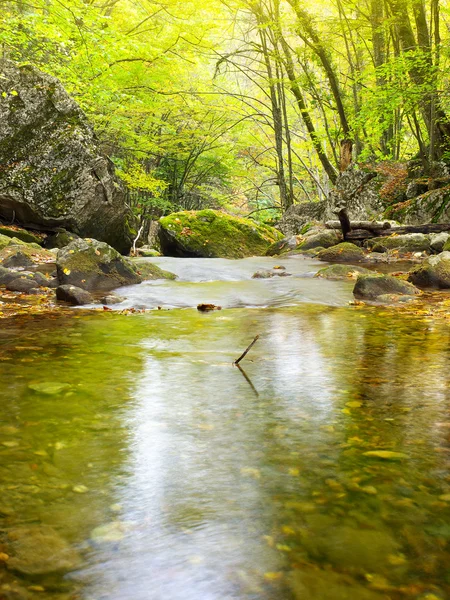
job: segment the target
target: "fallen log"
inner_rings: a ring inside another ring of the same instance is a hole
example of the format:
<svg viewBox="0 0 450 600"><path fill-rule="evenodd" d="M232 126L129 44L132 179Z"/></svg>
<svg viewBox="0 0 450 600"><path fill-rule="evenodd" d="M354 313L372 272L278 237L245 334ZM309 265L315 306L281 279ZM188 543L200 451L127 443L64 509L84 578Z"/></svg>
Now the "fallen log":
<svg viewBox="0 0 450 600"><path fill-rule="evenodd" d="M410 233L421 233L425 234L432 233L437 233L449 231L450 233L450 223L444 224L438 224L429 223L425 224L418 225L400 226L392 226L390 231L388 231L380 235L390 235L393 233L399 234Z"/></svg>
<svg viewBox="0 0 450 600"><path fill-rule="evenodd" d="M351 230L355 230L362 229L366 230L373 231L383 230L391 228L391 224L389 222L367 221L350 221ZM330 229L334 229L341 230L341 224L339 220L330 220L325 223L326 228Z"/></svg>

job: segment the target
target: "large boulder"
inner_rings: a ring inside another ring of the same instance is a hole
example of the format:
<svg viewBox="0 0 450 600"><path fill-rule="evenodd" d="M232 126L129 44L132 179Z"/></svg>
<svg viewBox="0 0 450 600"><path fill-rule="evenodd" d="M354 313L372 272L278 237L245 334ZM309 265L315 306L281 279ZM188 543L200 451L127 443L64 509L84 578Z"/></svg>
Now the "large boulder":
<svg viewBox="0 0 450 600"><path fill-rule="evenodd" d="M80 306L93 303L94 301L92 296L88 291L72 285L61 285L56 288L56 297L58 300L66 302L74 306Z"/></svg>
<svg viewBox="0 0 450 600"><path fill-rule="evenodd" d="M278 224L278 228L288 237L295 235L301 234L303 229L307 223L314 221L319 221L323 220L325 212L325 204L322 200L315 202L303 202L293 205L286 210Z"/></svg>
<svg viewBox="0 0 450 600"><path fill-rule="evenodd" d="M39 228L64 227L84 237L92 237L107 242L123 253L132 246L128 226L129 210L125 202L124 191L114 174L114 169L110 160L99 151L98 143L85 115L74 101L68 95L59 81L30 65L20 66L10 60L0 60L0 67L0 177L0 216L9 220L15 218L18 222Z"/></svg>
<svg viewBox="0 0 450 600"><path fill-rule="evenodd" d="M432 287L444 289L450 288L450 251L445 251L437 255L429 257L421 264L413 268L408 275L408 281L421 287Z"/></svg>
<svg viewBox="0 0 450 600"><path fill-rule="evenodd" d="M121 286L141 283L143 279L138 273L136 268L130 261L123 257L113 248L106 243L91 239L77 239L58 251L56 263L58 280L61 285L72 285L87 290L95 290L108 291Z"/></svg>
<svg viewBox="0 0 450 600"><path fill-rule="evenodd" d="M207 209L199 211L185 211L172 214L161 219L159 236L163 253L170 256L199 257L240 258L257 255L264 255L271 244L282 238L282 234L274 228L245 219L232 216L222 212Z"/></svg>
<svg viewBox="0 0 450 600"><path fill-rule="evenodd" d="M316 248L328 248L337 244L342 241L342 235L339 231L331 229L322 229L324 230L309 232L305 237L304 241L300 243L296 250L302 252Z"/></svg>
<svg viewBox="0 0 450 600"><path fill-rule="evenodd" d="M374 274L358 276L353 292L354 296L359 299L376 301L380 299L384 300L389 299L393 300L397 297L402 296L415 296L420 291L412 284L392 276L383 274Z"/></svg>

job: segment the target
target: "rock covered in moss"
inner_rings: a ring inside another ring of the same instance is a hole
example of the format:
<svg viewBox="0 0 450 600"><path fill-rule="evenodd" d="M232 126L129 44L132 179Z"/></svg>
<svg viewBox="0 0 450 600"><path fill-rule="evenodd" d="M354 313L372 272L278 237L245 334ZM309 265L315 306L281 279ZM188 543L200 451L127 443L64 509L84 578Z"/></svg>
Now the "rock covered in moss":
<svg viewBox="0 0 450 600"><path fill-rule="evenodd" d="M364 274L370 275L374 272L362 267L351 265L335 264L319 270L314 277L319 277L327 279L334 280L356 279L359 275Z"/></svg>
<svg viewBox="0 0 450 600"><path fill-rule="evenodd" d="M446 232L439 232L441 233L430 234L430 244L431 248L435 253L439 253L445 250L450 250L450 242L446 248L446 246L449 241L450 237L450 233Z"/></svg>
<svg viewBox="0 0 450 600"><path fill-rule="evenodd" d="M36 235L24 229L19 227L13 226L0 225L0 234L6 236L10 238L16 238L24 242L30 243L42 244L42 239Z"/></svg>
<svg viewBox="0 0 450 600"><path fill-rule="evenodd" d="M146 261L137 261L135 262L130 260L130 262L137 271L137 272L144 282L145 281L156 280L161 279L174 280L178 277L176 275L168 271L162 269L156 265L150 262Z"/></svg>
<svg viewBox="0 0 450 600"><path fill-rule="evenodd" d="M396 249L401 253L420 252L429 252L431 249L429 236L421 233L410 233L408 234L396 235L385 237L372 238L366 241L365 245L375 252L384 252Z"/></svg>
<svg viewBox="0 0 450 600"><path fill-rule="evenodd" d="M322 261L331 262L339 262L343 263L350 262L360 262L366 259L366 256L364 250L352 243L347 242L343 242L323 250L317 254L317 258Z"/></svg>
<svg viewBox="0 0 450 600"><path fill-rule="evenodd" d="M21 66L9 60L0 60L0 163L2 167L0 174L0 216L10 220L14 216L17 222L51 227L62 226L83 236L91 236L109 243L120 251L128 251L132 242L128 225L129 212L122 187L115 175L111 161L100 153L97 140L85 116L74 100L70 98L59 81L30 65Z"/></svg>
<svg viewBox="0 0 450 600"><path fill-rule="evenodd" d="M69 244L73 241L80 238L79 236L66 230L61 228L60 230L49 236L45 241L45 247L49 249L53 249L55 248L59 249L64 247Z"/></svg>
<svg viewBox="0 0 450 600"><path fill-rule="evenodd" d="M342 235L338 231L330 229L323 229L322 231L314 232L308 232L305 237L304 241L300 243L297 249L300 252L320 247L325 248L325 249L335 245L342 241Z"/></svg>
<svg viewBox="0 0 450 600"><path fill-rule="evenodd" d="M3 269L0 273L0 283L6 284L6 290L32 294L43 293L42 288L52 288L56 287L56 279L52 278L48 278L40 272L26 272L8 271L7 269Z"/></svg>
<svg viewBox="0 0 450 600"><path fill-rule="evenodd" d="M7 246L0 250L0 262L3 267L16 267L30 268L38 264L54 262L55 258L53 255L36 244L28 244L21 242L18 244L14 243L14 239L12 239Z"/></svg>
<svg viewBox="0 0 450 600"><path fill-rule="evenodd" d="M108 291L121 286L140 283L143 279L138 273L136 267L128 260L123 257L113 248L106 243L91 239L78 239L58 251L56 263L58 280L61 285L72 285L87 290L97 290Z"/></svg>
<svg viewBox="0 0 450 600"><path fill-rule="evenodd" d="M281 238L282 234L272 227L256 223L250 220L232 216L222 212L207 209L199 211L184 211L164 217L160 220L161 227L159 234L163 253L170 256L239 258L265 254L270 245Z"/></svg>
<svg viewBox="0 0 450 600"><path fill-rule="evenodd" d="M74 306L80 306L93 303L93 297L88 291L72 285L61 285L56 288L56 298L61 301L66 302Z"/></svg>
<svg viewBox="0 0 450 600"><path fill-rule="evenodd" d="M370 300L377 300L382 296L386 297L391 296L413 296L419 293L418 289L410 283L389 275L381 274L371 274L369 275L362 275L358 277L353 292L354 296L359 299Z"/></svg>
<svg viewBox="0 0 450 600"><path fill-rule="evenodd" d="M421 264L415 267L409 272L408 279L412 283L421 287L432 287L444 289L450 288L450 251L445 251L437 255L429 257Z"/></svg>
<svg viewBox="0 0 450 600"><path fill-rule="evenodd" d="M284 269L275 268L271 270L261 270L256 272L252 275L252 279L269 279L275 277L288 277L292 275L284 270Z"/></svg>

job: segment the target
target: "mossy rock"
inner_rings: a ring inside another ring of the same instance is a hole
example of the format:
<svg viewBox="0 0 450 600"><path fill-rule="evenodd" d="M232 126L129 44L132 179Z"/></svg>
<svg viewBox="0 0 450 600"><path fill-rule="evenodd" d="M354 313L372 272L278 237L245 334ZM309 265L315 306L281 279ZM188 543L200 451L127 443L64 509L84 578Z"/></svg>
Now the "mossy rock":
<svg viewBox="0 0 450 600"><path fill-rule="evenodd" d="M399 295L413 296L420 293L418 289L412 284L392 276L383 274L372 274L368 275L362 275L358 277L353 292L354 296L359 299L376 300L382 296L401 296Z"/></svg>
<svg viewBox="0 0 450 600"><path fill-rule="evenodd" d="M21 243L20 245L10 244L2 249L0 252L0 263L6 267L28 267L43 263L50 263L55 261L55 256L42 248L34 244L29 244ZM28 257L28 261L24 259Z"/></svg>
<svg viewBox="0 0 450 600"><path fill-rule="evenodd" d="M364 250L354 244L347 242L343 242L323 250L317 254L317 258L322 261L331 262L339 262L343 263L352 262L362 262L366 257Z"/></svg>
<svg viewBox="0 0 450 600"><path fill-rule="evenodd" d="M87 290L94 290L109 291L117 287L140 283L143 279L139 274L134 264L120 255L117 251L106 243L91 239L77 239L58 251L56 264L58 280L61 285L72 285Z"/></svg>
<svg viewBox="0 0 450 600"><path fill-rule="evenodd" d="M22 228L15 227L11 227L0 225L0 234L12 238L16 238L24 242L29 243L35 243L40 245L42 243L42 239L36 235Z"/></svg>
<svg viewBox="0 0 450 600"><path fill-rule="evenodd" d="M300 252L320 247L324 248L328 248L337 244L342 241L342 235L335 230L329 229L324 230L313 234L309 236L298 246L297 250Z"/></svg>
<svg viewBox="0 0 450 600"><path fill-rule="evenodd" d="M437 255L429 257L421 264L415 267L409 272L408 281L421 287L431 287L445 289L450 288L450 251L445 251Z"/></svg>
<svg viewBox="0 0 450 600"><path fill-rule="evenodd" d="M292 591L295 600L323 600L327 599L338 600L385 600L386 596L375 591L369 589L350 576L337 573L332 571L312 569L310 570L300 570L298 569L291 572L288 578L288 582Z"/></svg>
<svg viewBox="0 0 450 600"><path fill-rule="evenodd" d="M448 238L445 242L442 249L443 252L450 252L450 238Z"/></svg>
<svg viewBox="0 0 450 600"><path fill-rule="evenodd" d="M337 280L356 279L359 275L364 274L370 275L374 272L362 267L351 265L335 264L319 270L314 276L331 280Z"/></svg>
<svg viewBox="0 0 450 600"><path fill-rule="evenodd" d="M170 280L174 280L178 277L176 275L170 272L164 270L152 263L148 262L140 262L132 262L133 266L144 281L153 280L163 279Z"/></svg>
<svg viewBox="0 0 450 600"><path fill-rule="evenodd" d="M387 237L379 237L366 240L365 245L374 252L385 252L389 250L397 250L401 253L420 252L430 252L431 248L429 236L421 233L413 233L409 234L395 235Z"/></svg>
<svg viewBox="0 0 450 600"><path fill-rule="evenodd" d="M10 244L10 239L9 237L2 234L0 234L0 250L1 250Z"/></svg>
<svg viewBox="0 0 450 600"><path fill-rule="evenodd" d="M163 254L171 256L232 258L236 259L258 255L265 255L270 245L282 238L282 234L274 228L265 225L257 224L251 220L235 217L222 212L207 209L199 211L186 211L175 213L160 219L161 228L159 233Z"/></svg>
<svg viewBox="0 0 450 600"><path fill-rule="evenodd" d="M61 229L47 238L45 242L45 246L50 249L58 248L59 249L65 247L73 241L80 238L79 236L64 229Z"/></svg>

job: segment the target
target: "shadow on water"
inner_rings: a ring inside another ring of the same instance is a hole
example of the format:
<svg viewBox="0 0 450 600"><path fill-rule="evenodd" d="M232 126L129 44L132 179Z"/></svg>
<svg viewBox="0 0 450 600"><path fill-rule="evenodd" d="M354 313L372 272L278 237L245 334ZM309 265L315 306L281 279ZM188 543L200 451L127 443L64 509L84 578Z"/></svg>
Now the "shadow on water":
<svg viewBox="0 0 450 600"><path fill-rule="evenodd" d="M449 329L418 317L402 316L381 308L331 307L306 304L297 307L260 310L237 309L204 314L189 309L128 316L114 314L90 315L79 313L69 319L12 321L0 333L0 386L2 390L0 460L0 520L3 536L0 551L6 553L17 528L49 526L82 557L82 565L70 574L26 578L24 573L0 569L0 598L115 600L311 600L449 598L450 503ZM70 384L70 388L47 395L28 386L48 382ZM231 364L258 332L262 336L242 363L243 373Z"/></svg>

